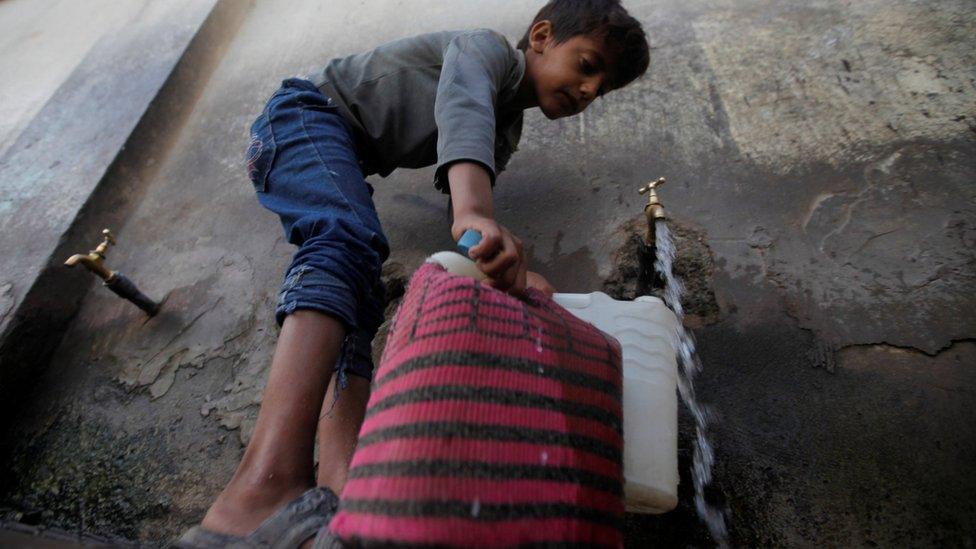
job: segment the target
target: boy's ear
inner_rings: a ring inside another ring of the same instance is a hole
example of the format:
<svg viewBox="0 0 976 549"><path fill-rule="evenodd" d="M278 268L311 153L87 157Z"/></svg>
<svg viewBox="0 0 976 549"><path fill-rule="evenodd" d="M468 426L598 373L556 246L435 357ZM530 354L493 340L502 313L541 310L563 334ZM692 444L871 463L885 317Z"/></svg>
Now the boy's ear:
<svg viewBox="0 0 976 549"><path fill-rule="evenodd" d="M533 24L529 31L529 47L538 54L542 54L545 48L553 37L552 30L552 23L548 20L541 20Z"/></svg>

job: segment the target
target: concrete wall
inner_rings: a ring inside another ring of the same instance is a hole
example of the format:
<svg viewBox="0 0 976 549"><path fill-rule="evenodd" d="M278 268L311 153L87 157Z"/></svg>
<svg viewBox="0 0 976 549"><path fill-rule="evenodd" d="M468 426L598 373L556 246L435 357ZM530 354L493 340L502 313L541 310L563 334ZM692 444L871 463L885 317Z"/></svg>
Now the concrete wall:
<svg viewBox="0 0 976 549"><path fill-rule="evenodd" d="M564 291L597 290L620 272L620 247L643 205L636 187L663 174L670 182L660 191L686 254L683 273L695 287L693 319L704 365L698 391L716 412L717 478L708 496L727 508L734 543L742 545L972 545L976 523L973 425L976 353L973 290L976 194L973 17L967 1L889 2L700 1L627 2L649 32L653 67L644 79L597 102L578 117L554 122L528 111L522 145L495 191L497 217L530 245L535 267ZM276 335L271 313L283 268L292 254L275 219L259 207L241 166L248 125L282 78L307 72L328 59L398 37L445 28L492 27L517 40L539 2L330 1L223 2L224 13L183 59L178 82L161 91L154 116L101 182L106 190L87 222L93 229L110 210L120 239L111 261L155 297L167 296L163 313L151 320L99 287L88 293L9 439L16 481L7 485L4 499L14 514L33 509L45 524L73 525L83 515L91 532L160 540L196 521L233 470L253 424ZM430 185L430 169L372 179L378 211L402 272L408 273L427 253L451 247L444 197ZM682 418L682 506L668 516L628 521L630 543L711 544L690 506L689 422Z"/></svg>
<svg viewBox="0 0 976 549"><path fill-rule="evenodd" d="M0 4L0 69L4 77L0 83L0 157L84 58L93 45L105 36L118 32L149 4L146 0L93 0L82 2L67 0L6 0Z"/></svg>
<svg viewBox="0 0 976 549"><path fill-rule="evenodd" d="M75 313L91 278L86 274L69 272L63 265L68 256L92 248L98 242L73 240L71 232L99 235L84 223L86 211L91 222L109 224L125 215L115 200L121 188L101 185L135 133L150 134L153 118L150 106L166 83L177 84L174 69L216 2L170 0L143 4L135 15L111 27L111 19L79 16L76 24L83 25L89 19L104 32L0 157L3 193L0 197L0 246L4 251L4 261L0 265L0 410L15 409L23 395L20 385L36 373L35 363L46 363L69 318ZM38 58L43 58L48 50L37 48ZM63 65L57 70L64 73L71 65ZM20 87L30 89L30 83L20 82ZM26 56L20 62L28 64L32 56ZM44 98L40 92L32 101Z"/></svg>

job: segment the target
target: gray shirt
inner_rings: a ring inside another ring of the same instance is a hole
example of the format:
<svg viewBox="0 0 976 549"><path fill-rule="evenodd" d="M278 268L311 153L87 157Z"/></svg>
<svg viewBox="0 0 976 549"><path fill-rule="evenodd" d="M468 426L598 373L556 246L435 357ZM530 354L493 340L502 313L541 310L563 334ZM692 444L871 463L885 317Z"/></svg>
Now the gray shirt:
<svg viewBox="0 0 976 549"><path fill-rule="evenodd" d="M330 98L353 128L365 175L376 173L384 177L398 167L416 168L437 164L435 187L449 194L445 167L460 160L480 162L488 171L493 185L497 174L504 169L520 138L523 118L522 111L512 104L525 70L524 54L510 45L504 36L490 29L433 33L394 41L367 52L333 60L310 79Z"/></svg>

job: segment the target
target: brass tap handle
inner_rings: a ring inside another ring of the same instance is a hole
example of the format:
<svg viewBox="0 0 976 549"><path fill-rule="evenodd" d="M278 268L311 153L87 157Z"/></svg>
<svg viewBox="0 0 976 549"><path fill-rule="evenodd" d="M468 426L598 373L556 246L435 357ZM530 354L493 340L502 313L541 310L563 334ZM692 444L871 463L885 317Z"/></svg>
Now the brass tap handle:
<svg viewBox="0 0 976 549"><path fill-rule="evenodd" d="M662 185L666 182L666 178L661 177L656 180L651 182L644 186L639 189L639 193L642 195L650 191L655 190L658 186Z"/></svg>
<svg viewBox="0 0 976 549"><path fill-rule="evenodd" d="M66 260L65 265L70 267L80 263L90 271L106 281L108 281L113 277L114 273L104 265L105 254L110 245L114 245L116 241L109 229L104 229L102 232L104 239L95 249L90 250L88 254L76 254L70 257Z"/></svg>
<svg viewBox="0 0 976 549"><path fill-rule="evenodd" d="M649 183L638 190L641 195L648 193L648 202L644 208L645 213L648 219L648 226L647 241L652 242L653 228L653 220L666 219L667 216L656 192L656 188L664 184L666 180L663 176Z"/></svg>
<svg viewBox="0 0 976 549"><path fill-rule="evenodd" d="M109 229L105 228L107 229L103 229L102 233L104 237L103 241L91 252L100 255L104 257L107 250L110 245L116 245L116 240Z"/></svg>

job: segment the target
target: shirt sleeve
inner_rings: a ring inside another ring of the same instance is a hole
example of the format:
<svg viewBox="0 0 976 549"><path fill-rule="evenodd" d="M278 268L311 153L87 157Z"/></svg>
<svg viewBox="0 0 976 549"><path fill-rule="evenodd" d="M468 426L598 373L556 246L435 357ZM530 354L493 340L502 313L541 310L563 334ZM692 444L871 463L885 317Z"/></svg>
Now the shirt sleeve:
<svg viewBox="0 0 976 549"><path fill-rule="evenodd" d="M480 30L456 36L449 44L445 52L435 100L434 113L438 132L437 147L437 168L435 172L435 187L446 193L450 192L447 176L447 168L456 161L472 161L483 165L488 172L493 186L495 181L496 100L512 65L511 47L503 37L491 31Z"/></svg>

